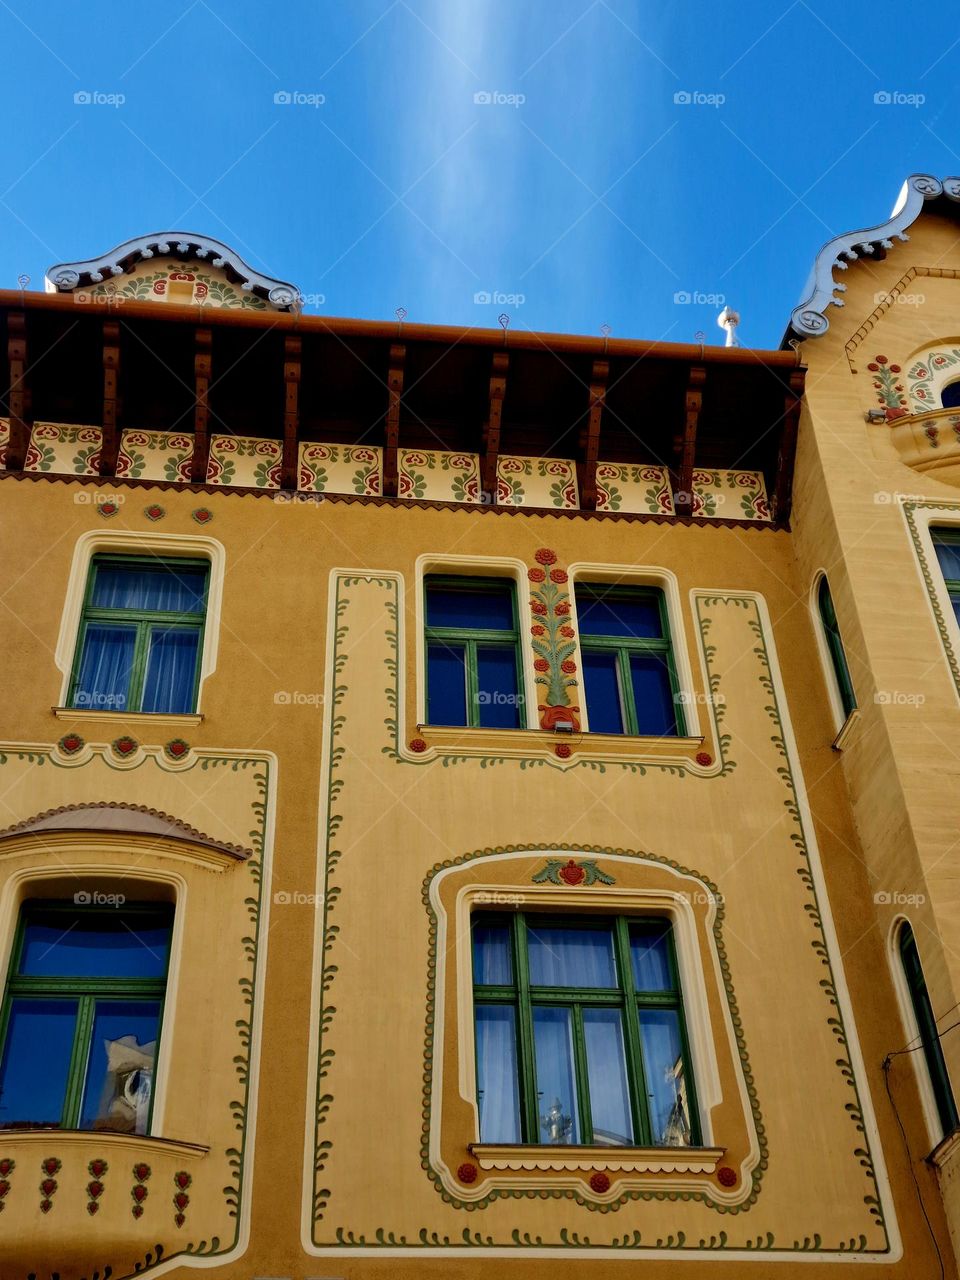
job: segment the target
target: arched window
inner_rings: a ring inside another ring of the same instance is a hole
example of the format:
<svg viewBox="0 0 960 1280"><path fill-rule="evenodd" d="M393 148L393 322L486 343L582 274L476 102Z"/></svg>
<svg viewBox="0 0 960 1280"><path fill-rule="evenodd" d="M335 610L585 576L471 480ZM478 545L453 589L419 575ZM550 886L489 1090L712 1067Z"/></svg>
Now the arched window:
<svg viewBox="0 0 960 1280"><path fill-rule="evenodd" d="M857 704L827 578L824 574L820 579L817 592L817 604L825 639L845 717L849 716Z"/></svg>
<svg viewBox="0 0 960 1280"><path fill-rule="evenodd" d="M951 1133L957 1127L960 1121L943 1054L936 1023L928 993L912 928L906 921L900 929L898 946L928 1074L944 1135Z"/></svg>
<svg viewBox="0 0 960 1280"><path fill-rule="evenodd" d="M956 380L944 386L941 392L941 403L944 408L954 408L960 406L960 380Z"/></svg>

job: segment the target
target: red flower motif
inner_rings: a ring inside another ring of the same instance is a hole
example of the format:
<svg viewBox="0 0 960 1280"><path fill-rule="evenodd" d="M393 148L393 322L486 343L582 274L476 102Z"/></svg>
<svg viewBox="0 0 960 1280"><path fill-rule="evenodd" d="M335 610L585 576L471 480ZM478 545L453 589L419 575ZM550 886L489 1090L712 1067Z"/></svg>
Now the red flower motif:
<svg viewBox="0 0 960 1280"><path fill-rule="evenodd" d="M428 749L428 745L424 739L418 737L411 740L409 744L410 750L416 753L423 753Z"/></svg>
<svg viewBox="0 0 960 1280"><path fill-rule="evenodd" d="M561 664L561 671L568 675L575 673L577 669L576 664L574 661L568 659L563 661Z"/></svg>
<svg viewBox="0 0 960 1280"><path fill-rule="evenodd" d="M568 580L568 575L566 571L558 568L553 568L550 572L550 578L553 583L560 584L565 584Z"/></svg>
<svg viewBox="0 0 960 1280"><path fill-rule="evenodd" d="M537 672L544 673L548 672L550 668L549 660L543 658L539 658L534 661L534 668Z"/></svg>
<svg viewBox="0 0 960 1280"><path fill-rule="evenodd" d="M738 1180L738 1176L735 1170L728 1166L721 1166L717 1172L717 1178L720 1184L725 1187L731 1187L735 1186Z"/></svg>
<svg viewBox="0 0 960 1280"><path fill-rule="evenodd" d="M878 372L880 367L876 362L870 362L867 366L868 370L874 372Z"/></svg>
<svg viewBox="0 0 960 1280"><path fill-rule="evenodd" d="M599 1194L603 1194L609 1190L610 1186L610 1180L608 1175L600 1170L592 1174L589 1181L589 1185L593 1191Z"/></svg>
<svg viewBox="0 0 960 1280"><path fill-rule="evenodd" d="M878 355L876 358L877 364L884 365L888 363L888 358L882 355Z"/></svg>
<svg viewBox="0 0 960 1280"><path fill-rule="evenodd" d="M164 749L168 756L174 759L180 759L188 753L189 749L189 744L185 741L181 739L174 739L166 744Z"/></svg>
<svg viewBox="0 0 960 1280"><path fill-rule="evenodd" d="M546 615L548 611L546 605L539 601L531 601L531 610L533 614L540 616Z"/></svg>
<svg viewBox="0 0 960 1280"><path fill-rule="evenodd" d="M534 624L531 628L532 635L537 636L545 635L546 629L542 624Z"/></svg>
<svg viewBox="0 0 960 1280"><path fill-rule="evenodd" d="M554 611L557 616L568 616L572 608L568 602L561 602L555 606L555 610Z"/></svg>
<svg viewBox="0 0 960 1280"><path fill-rule="evenodd" d="M575 634L574 629L568 625L562 625L559 630L560 635L566 638L572 638Z"/></svg>
<svg viewBox="0 0 960 1280"><path fill-rule="evenodd" d="M535 554L535 558L539 564L546 566L550 566L556 563L557 557L555 552L546 548L540 548Z"/></svg>
<svg viewBox="0 0 960 1280"><path fill-rule="evenodd" d="M464 1162L457 1168L457 1178L463 1183L468 1184L472 1184L476 1181L478 1174L477 1167L473 1164L468 1162Z"/></svg>
<svg viewBox="0 0 960 1280"><path fill-rule="evenodd" d="M575 886L581 883L585 877L585 873L582 867L575 863L571 858L568 863L559 869L558 873L561 879L567 884L571 886Z"/></svg>
<svg viewBox="0 0 960 1280"><path fill-rule="evenodd" d="M546 576L545 572L542 568L532 567L528 571L528 577L530 581L537 583L541 583L545 581Z"/></svg>
<svg viewBox="0 0 960 1280"><path fill-rule="evenodd" d="M132 737L124 735L113 742L113 750L119 755L125 757L131 755L137 748L137 742Z"/></svg>
<svg viewBox="0 0 960 1280"><path fill-rule="evenodd" d="M555 750L556 756L561 759L568 759L571 755L571 748L568 744L563 743L556 745Z"/></svg>
<svg viewBox="0 0 960 1280"><path fill-rule="evenodd" d="M65 735L60 741L59 745L62 751L66 754L71 755L79 751L84 744L84 740L78 734L73 733Z"/></svg>
<svg viewBox="0 0 960 1280"><path fill-rule="evenodd" d="M901 370L901 366L893 364L889 366L891 373L898 374Z"/></svg>
<svg viewBox="0 0 960 1280"><path fill-rule="evenodd" d="M713 763L713 758L708 752L698 752L695 758L697 764L703 767L707 767Z"/></svg>

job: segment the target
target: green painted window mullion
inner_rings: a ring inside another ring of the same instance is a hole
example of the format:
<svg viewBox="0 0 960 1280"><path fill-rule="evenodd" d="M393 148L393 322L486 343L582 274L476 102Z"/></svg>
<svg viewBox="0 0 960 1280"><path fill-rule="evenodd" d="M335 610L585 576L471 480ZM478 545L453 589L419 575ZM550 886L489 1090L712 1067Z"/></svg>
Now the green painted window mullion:
<svg viewBox="0 0 960 1280"><path fill-rule="evenodd" d="M515 974L517 985L518 1038L518 1065L520 1078L521 1122L524 1141L534 1143L539 1141L540 1132L539 1109L537 1089L532 1010L530 998L529 965L526 930L526 916L517 912L512 919Z"/></svg>
<svg viewBox="0 0 960 1280"><path fill-rule="evenodd" d="M476 641L468 638L464 643L465 650L466 706L466 722L469 727L479 727L479 686L477 666Z"/></svg>
<svg viewBox="0 0 960 1280"><path fill-rule="evenodd" d="M638 736L639 730L629 662L629 649L624 646L618 646L617 655L619 677L621 688L621 699L624 721L624 733L633 736Z"/></svg>
<svg viewBox="0 0 960 1280"><path fill-rule="evenodd" d="M138 622L130 680L128 688L128 703L125 710L132 711L139 711L142 705L142 698L149 643L149 636L150 628L146 623Z"/></svg>
<svg viewBox="0 0 960 1280"><path fill-rule="evenodd" d="M575 1002L571 1007L574 1058L575 1084L577 1094L580 1134L579 1139L581 1144L592 1144L593 1138L592 1109L590 1099L586 1047L581 1006Z"/></svg>
<svg viewBox="0 0 960 1280"><path fill-rule="evenodd" d="M93 1026L96 998L91 994L79 996L77 1017L71 1062L68 1073L62 1123L65 1128L75 1128L79 1126L80 1114Z"/></svg>
<svg viewBox="0 0 960 1280"><path fill-rule="evenodd" d="M684 1068L684 1078L686 1093L687 1113L692 1145L699 1145L701 1140L699 1113L694 1072L692 1066L680 980L676 954L675 939L672 928L668 938L668 952L675 993L675 1007L677 1011L682 1061Z"/></svg>
<svg viewBox="0 0 960 1280"><path fill-rule="evenodd" d="M624 1000L624 1037L628 1071L628 1079L635 1138L639 1146L651 1146L652 1140L649 1128L646 1085L640 1041L635 990L627 920L619 916L615 922L614 938Z"/></svg>

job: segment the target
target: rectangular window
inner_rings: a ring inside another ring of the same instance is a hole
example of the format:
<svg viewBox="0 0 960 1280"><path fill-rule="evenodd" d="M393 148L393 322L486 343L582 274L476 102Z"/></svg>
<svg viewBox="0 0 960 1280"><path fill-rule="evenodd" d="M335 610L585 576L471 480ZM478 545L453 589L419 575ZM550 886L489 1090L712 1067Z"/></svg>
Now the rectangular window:
<svg viewBox="0 0 960 1280"><path fill-rule="evenodd" d="M585 701L590 732L652 736L682 735L685 730L674 663L664 595L659 589L577 582L575 589L579 624Z"/></svg>
<svg viewBox="0 0 960 1280"><path fill-rule="evenodd" d="M960 623L960 529L932 528L931 532L933 543L955 615Z"/></svg>
<svg viewBox="0 0 960 1280"><path fill-rule="evenodd" d="M427 696L427 724L495 728L519 728L524 724L521 662L515 585L511 579L446 577L432 574L425 579Z"/></svg>
<svg viewBox="0 0 960 1280"><path fill-rule="evenodd" d="M621 1146L692 1146L700 1140L671 925L663 918L568 917L560 920L536 914L500 916L478 911L472 919L478 1098L481 1142Z"/></svg>
<svg viewBox="0 0 960 1280"><path fill-rule="evenodd" d="M96 556L92 563L83 610L69 701L72 707L99 711L187 713L195 711L206 606L208 563L194 560Z"/></svg>
<svg viewBox="0 0 960 1280"><path fill-rule="evenodd" d="M165 991L173 908L159 904L131 904L107 910L71 903L33 901L22 907L0 1018L0 1129L54 1128L104 1130L143 1134L149 1133L155 1065Z"/></svg>

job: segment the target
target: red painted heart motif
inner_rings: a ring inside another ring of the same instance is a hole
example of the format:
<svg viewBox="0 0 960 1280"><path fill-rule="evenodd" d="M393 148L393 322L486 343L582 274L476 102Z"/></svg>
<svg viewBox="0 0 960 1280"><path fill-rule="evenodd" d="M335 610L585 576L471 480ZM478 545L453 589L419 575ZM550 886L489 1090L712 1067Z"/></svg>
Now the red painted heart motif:
<svg viewBox="0 0 960 1280"><path fill-rule="evenodd" d="M118 508L115 503L109 502L98 504L98 509L101 515L108 516L115 514Z"/></svg>
<svg viewBox="0 0 960 1280"><path fill-rule="evenodd" d="M568 863L559 869L559 877L567 884L573 886L580 884L585 878L585 871L571 859Z"/></svg>
<svg viewBox="0 0 960 1280"><path fill-rule="evenodd" d="M136 1179L142 1182L150 1176L150 1166L144 1163L140 1163L134 1166L133 1172Z"/></svg>
<svg viewBox="0 0 960 1280"><path fill-rule="evenodd" d="M67 754L72 754L79 750L83 743L82 738L76 734L68 734L61 741L61 747Z"/></svg>
<svg viewBox="0 0 960 1280"><path fill-rule="evenodd" d="M48 1199L40 1201L40 1208L43 1213L47 1213L52 1207L52 1201Z"/></svg>
<svg viewBox="0 0 960 1280"><path fill-rule="evenodd" d="M184 1189L188 1187L192 1181L191 1175L185 1171L180 1171L174 1175L174 1180L177 1186Z"/></svg>
<svg viewBox="0 0 960 1280"><path fill-rule="evenodd" d="M175 1224L178 1228L183 1226L185 1219L185 1215L182 1213L177 1213L175 1216Z"/></svg>
<svg viewBox="0 0 960 1280"><path fill-rule="evenodd" d="M58 1183L53 1179L48 1178L41 1181L40 1188L44 1195L48 1197L52 1195L57 1189Z"/></svg>
<svg viewBox="0 0 960 1280"><path fill-rule="evenodd" d="M175 758L181 758L189 749L188 744L181 740L172 740L167 746L167 750L170 755Z"/></svg>
<svg viewBox="0 0 960 1280"><path fill-rule="evenodd" d="M99 1204L95 1201L90 1201L87 1205L88 1214L93 1215L97 1212L99 1208Z"/></svg>
<svg viewBox="0 0 960 1280"><path fill-rule="evenodd" d="M94 1198L98 1198L103 1193L104 1187L102 1182L96 1180L89 1183L87 1189L89 1195Z"/></svg>
<svg viewBox="0 0 960 1280"><path fill-rule="evenodd" d="M107 1162L101 1159L95 1159L88 1165L89 1171L93 1177L99 1179L107 1169Z"/></svg>
<svg viewBox="0 0 960 1280"><path fill-rule="evenodd" d="M208 522L211 518L211 512L207 509L200 508L194 512L194 517L197 522L203 524Z"/></svg>
<svg viewBox="0 0 960 1280"><path fill-rule="evenodd" d="M137 744L131 737L122 737L114 743L115 750L122 756L126 756L131 754L136 750Z"/></svg>
<svg viewBox="0 0 960 1280"><path fill-rule="evenodd" d="M142 1205L137 1204L132 1207L132 1212L134 1217L139 1218L143 1213L143 1209Z"/></svg>
<svg viewBox="0 0 960 1280"><path fill-rule="evenodd" d="M42 1167L43 1171L50 1175L55 1174L61 1168L61 1163L59 1159L54 1157L50 1157L45 1159L42 1163Z"/></svg>
<svg viewBox="0 0 960 1280"><path fill-rule="evenodd" d="M179 1210L183 1210L189 1202L189 1198L187 1194L183 1192L178 1192L174 1198L174 1203Z"/></svg>
<svg viewBox="0 0 960 1280"><path fill-rule="evenodd" d="M132 1194L135 1200L140 1203L147 1197L148 1191L146 1187L141 1184L137 1184L132 1189Z"/></svg>
<svg viewBox="0 0 960 1280"><path fill-rule="evenodd" d="M0 1159L0 1177L6 1177L12 1170L14 1166L14 1161L9 1158Z"/></svg>
<svg viewBox="0 0 960 1280"><path fill-rule="evenodd" d="M11 1185L8 1180L4 1179L0 1181L0 1199L6 1196L9 1191Z"/></svg>
<svg viewBox="0 0 960 1280"><path fill-rule="evenodd" d="M148 517L154 520L158 519L163 513L163 508L155 504L150 506L145 510Z"/></svg>

